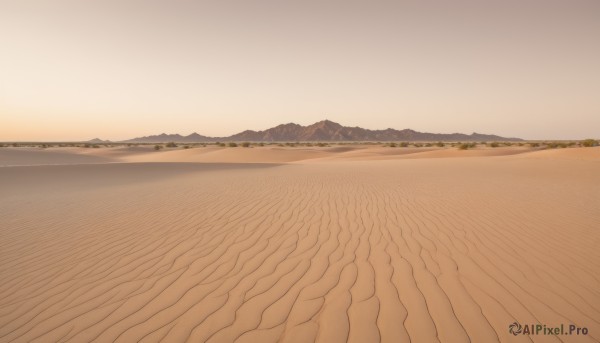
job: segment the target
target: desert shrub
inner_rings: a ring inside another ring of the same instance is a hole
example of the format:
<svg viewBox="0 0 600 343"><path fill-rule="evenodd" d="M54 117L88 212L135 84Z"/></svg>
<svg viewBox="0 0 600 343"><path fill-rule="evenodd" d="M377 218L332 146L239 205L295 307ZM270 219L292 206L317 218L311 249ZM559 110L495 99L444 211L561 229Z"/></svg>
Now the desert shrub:
<svg viewBox="0 0 600 343"><path fill-rule="evenodd" d="M497 142L493 142L489 144L490 147L495 148L500 146L501 145Z"/></svg>
<svg viewBox="0 0 600 343"><path fill-rule="evenodd" d="M399 143L399 146L402 147L408 147L409 145L409 143L407 142L403 142Z"/></svg>
<svg viewBox="0 0 600 343"><path fill-rule="evenodd" d="M188 149L191 147L188 145L184 145L183 147L184 149Z"/></svg>
<svg viewBox="0 0 600 343"><path fill-rule="evenodd" d="M423 144L419 143L415 143L413 144L415 148L416 147L419 148L423 146Z"/></svg>
<svg viewBox="0 0 600 343"><path fill-rule="evenodd" d="M317 143L317 146L321 147L325 147L328 145L325 143L319 142L321 143Z"/></svg>
<svg viewBox="0 0 600 343"><path fill-rule="evenodd" d="M525 145L524 144L520 142L516 145L521 146Z"/></svg>
<svg viewBox="0 0 600 343"><path fill-rule="evenodd" d="M438 147L443 147L446 145L442 142L437 142L436 145Z"/></svg>
<svg viewBox="0 0 600 343"><path fill-rule="evenodd" d="M85 148L89 148L92 146L88 143L86 143L82 146Z"/></svg>
<svg viewBox="0 0 600 343"><path fill-rule="evenodd" d="M313 144L309 142L305 144L307 147L312 147L313 145Z"/></svg>
<svg viewBox="0 0 600 343"><path fill-rule="evenodd" d="M471 143L462 143L458 145L458 148L461 150L466 150L471 148L475 148L477 145L477 144L473 142Z"/></svg>
<svg viewBox="0 0 600 343"><path fill-rule="evenodd" d="M168 142L166 145L167 148L176 148L177 146L178 145L174 142Z"/></svg>
<svg viewBox="0 0 600 343"><path fill-rule="evenodd" d="M242 147L249 147L250 145L250 143L248 142L244 142L240 145L242 145Z"/></svg>
<svg viewBox="0 0 600 343"><path fill-rule="evenodd" d="M558 147L559 145L559 143L555 142L548 142L547 144L546 142L546 147L550 149L554 149Z"/></svg>
<svg viewBox="0 0 600 343"><path fill-rule="evenodd" d="M163 148L161 145L155 145L154 148L154 150L158 151L159 150Z"/></svg>
<svg viewBox="0 0 600 343"><path fill-rule="evenodd" d="M237 143L233 142L231 142L227 144L229 145L227 146L232 147L238 147Z"/></svg>
<svg viewBox="0 0 600 343"><path fill-rule="evenodd" d="M583 147L591 147L598 146L599 144L599 142L593 139L586 139L580 142Z"/></svg>
<svg viewBox="0 0 600 343"><path fill-rule="evenodd" d="M397 144L393 142L391 143L389 143L389 147L397 147Z"/></svg>
<svg viewBox="0 0 600 343"><path fill-rule="evenodd" d="M487 145L487 142L486 141L482 141L481 143L480 141L480 144L485 145Z"/></svg>
<svg viewBox="0 0 600 343"><path fill-rule="evenodd" d="M5 145L4 144L0 144L0 148L5 147Z"/></svg>
<svg viewBox="0 0 600 343"><path fill-rule="evenodd" d="M262 143L257 144L262 147L266 145L265 144L261 142Z"/></svg>
<svg viewBox="0 0 600 343"><path fill-rule="evenodd" d="M426 142L425 147L430 147L433 145L431 143L427 143Z"/></svg>
<svg viewBox="0 0 600 343"><path fill-rule="evenodd" d="M46 148L49 147L45 144L41 144L40 148Z"/></svg>
<svg viewBox="0 0 600 343"><path fill-rule="evenodd" d="M539 143L535 142L531 142L533 143L529 143L530 147L539 147Z"/></svg>
<svg viewBox="0 0 600 343"><path fill-rule="evenodd" d="M94 144L93 143L92 148L100 148L100 146L96 144Z"/></svg>
<svg viewBox="0 0 600 343"><path fill-rule="evenodd" d="M511 146L514 144L510 142L504 142L503 144L506 146Z"/></svg>
<svg viewBox="0 0 600 343"><path fill-rule="evenodd" d="M223 147L227 146L226 145L225 143L218 143L218 146Z"/></svg>

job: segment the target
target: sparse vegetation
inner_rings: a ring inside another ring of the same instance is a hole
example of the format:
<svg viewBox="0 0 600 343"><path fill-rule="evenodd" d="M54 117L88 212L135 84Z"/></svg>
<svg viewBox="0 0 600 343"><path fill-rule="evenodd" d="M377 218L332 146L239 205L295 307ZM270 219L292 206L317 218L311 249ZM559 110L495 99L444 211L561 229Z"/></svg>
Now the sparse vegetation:
<svg viewBox="0 0 600 343"><path fill-rule="evenodd" d="M409 145L409 143L407 142L403 142L399 143L399 146L402 147L408 147Z"/></svg>
<svg viewBox="0 0 600 343"><path fill-rule="evenodd" d="M462 143L457 147L461 150L466 150L472 148L474 148L478 145L474 142L470 143Z"/></svg>
<svg viewBox="0 0 600 343"><path fill-rule="evenodd" d="M227 146L232 147L238 147L237 143L233 142L231 142L227 144L229 145Z"/></svg>
<svg viewBox="0 0 600 343"><path fill-rule="evenodd" d="M167 148L176 148L177 146L178 145L174 142L168 142L166 145Z"/></svg>
<svg viewBox="0 0 600 343"><path fill-rule="evenodd" d="M536 142L529 143L529 146L532 147L539 147L540 145L540 144Z"/></svg>
<svg viewBox="0 0 600 343"><path fill-rule="evenodd" d="M414 143L413 146L418 148L423 147L423 144L419 143Z"/></svg>
<svg viewBox="0 0 600 343"><path fill-rule="evenodd" d="M391 143L389 143L389 147L397 147L397 144L393 142Z"/></svg>
<svg viewBox="0 0 600 343"><path fill-rule="evenodd" d="M441 142L437 142L436 145L438 147L443 147L446 145L444 143L440 141Z"/></svg>
<svg viewBox="0 0 600 343"><path fill-rule="evenodd" d="M320 147L324 147L329 146L325 143L320 143L322 142L316 144L318 145L316 146Z"/></svg>
<svg viewBox="0 0 600 343"><path fill-rule="evenodd" d="M188 149L191 147L188 145L184 145L183 147L184 149Z"/></svg>
<svg viewBox="0 0 600 343"><path fill-rule="evenodd" d="M155 145L154 148L155 151L157 151L163 148L162 147L161 145Z"/></svg>
<svg viewBox="0 0 600 343"><path fill-rule="evenodd" d="M581 142L580 144L584 147L591 147L598 146L599 144L599 142L593 139L586 139L582 141Z"/></svg>
<svg viewBox="0 0 600 343"><path fill-rule="evenodd" d="M250 143L248 142L244 142L240 144L243 146L241 147L247 147L245 148L250 147Z"/></svg>
<svg viewBox="0 0 600 343"><path fill-rule="evenodd" d="M221 147L225 147L227 145L224 143L217 143L217 145Z"/></svg>
<svg viewBox="0 0 600 343"><path fill-rule="evenodd" d="M493 142L489 144L490 147L495 148L499 147L501 145L497 142Z"/></svg>

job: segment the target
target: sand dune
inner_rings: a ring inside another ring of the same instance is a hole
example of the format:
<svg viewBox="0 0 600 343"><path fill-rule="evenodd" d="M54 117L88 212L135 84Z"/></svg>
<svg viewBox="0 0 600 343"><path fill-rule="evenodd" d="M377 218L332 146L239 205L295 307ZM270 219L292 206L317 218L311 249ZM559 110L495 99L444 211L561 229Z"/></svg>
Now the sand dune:
<svg viewBox="0 0 600 343"><path fill-rule="evenodd" d="M89 149L72 159L59 155L58 162L71 162L83 157L121 163L9 167L0 170L0 342L275 342L452 342L539 341L592 342L600 340L600 190L600 167L598 149L570 149L504 154L465 157L472 152L453 149L415 153L429 158L405 158L382 148L362 149L357 147L340 150L287 148L224 149L208 148L154 152L149 151ZM589 329L588 336L511 336L507 325L514 323L575 324ZM24 161L13 154L12 161Z"/></svg>

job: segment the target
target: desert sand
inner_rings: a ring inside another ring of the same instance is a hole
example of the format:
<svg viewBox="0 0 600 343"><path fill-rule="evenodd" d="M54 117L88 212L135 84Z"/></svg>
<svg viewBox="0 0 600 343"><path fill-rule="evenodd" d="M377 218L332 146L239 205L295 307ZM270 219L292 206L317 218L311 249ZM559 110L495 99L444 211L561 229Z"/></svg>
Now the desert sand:
<svg viewBox="0 0 600 343"><path fill-rule="evenodd" d="M576 148L543 150L515 147L460 150L453 148L393 148L355 145L334 147L282 147L165 149L153 152L152 147L80 148L0 148L0 342L315 342L514 342L595 342L600 338L600 148ZM589 329L588 336L512 336L507 327L513 323L573 324Z"/></svg>

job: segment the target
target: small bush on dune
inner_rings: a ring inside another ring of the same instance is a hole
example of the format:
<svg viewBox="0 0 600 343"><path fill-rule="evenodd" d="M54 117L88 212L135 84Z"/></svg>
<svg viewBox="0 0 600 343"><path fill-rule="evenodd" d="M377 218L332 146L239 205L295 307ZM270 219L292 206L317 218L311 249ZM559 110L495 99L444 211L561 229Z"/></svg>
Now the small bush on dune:
<svg viewBox="0 0 600 343"><path fill-rule="evenodd" d="M325 143L319 142L321 143L317 143L317 146L320 147L327 147L327 144Z"/></svg>
<svg viewBox="0 0 600 343"><path fill-rule="evenodd" d="M168 142L166 145L167 148L176 148L177 146L177 144L173 142Z"/></svg>
<svg viewBox="0 0 600 343"><path fill-rule="evenodd" d="M490 147L495 148L500 146L501 145L497 142L493 142L489 144Z"/></svg>
<svg viewBox="0 0 600 343"><path fill-rule="evenodd" d="M475 148L477 145L477 144L473 142L474 143L463 143L458 146L459 149L462 150L466 150L471 148Z"/></svg>
<svg viewBox="0 0 600 343"><path fill-rule="evenodd" d="M431 143L427 143L426 142L425 147L432 147L432 144Z"/></svg>
<svg viewBox="0 0 600 343"><path fill-rule="evenodd" d="M188 145L184 145L183 147L184 149L188 149L191 147Z"/></svg>
<svg viewBox="0 0 600 343"><path fill-rule="evenodd" d="M389 143L389 147L397 147L397 144L392 142L393 143Z"/></svg>
<svg viewBox="0 0 600 343"><path fill-rule="evenodd" d="M220 147L224 147L227 145L224 143L218 143L218 146Z"/></svg>
<svg viewBox="0 0 600 343"><path fill-rule="evenodd" d="M232 147L238 147L237 143L233 142L231 142L227 144L229 145L227 146Z"/></svg>
<svg viewBox="0 0 600 343"><path fill-rule="evenodd" d="M244 142L240 145L242 145L242 147L250 147L250 143L248 142Z"/></svg>
<svg viewBox="0 0 600 343"><path fill-rule="evenodd" d="M89 148L92 146L90 144L86 143L82 146L85 148Z"/></svg>
<svg viewBox="0 0 600 343"><path fill-rule="evenodd" d="M423 147L423 144L419 143L414 143L413 146L418 148Z"/></svg>
<svg viewBox="0 0 600 343"><path fill-rule="evenodd" d="M514 144L510 142L504 142L504 145L507 146L511 146Z"/></svg>
<svg viewBox="0 0 600 343"><path fill-rule="evenodd" d="M436 145L438 147L443 147L446 145L442 142L437 142Z"/></svg>
<svg viewBox="0 0 600 343"><path fill-rule="evenodd" d="M407 142L403 142L399 143L399 146L402 147L408 147L409 145L409 143Z"/></svg>
<svg viewBox="0 0 600 343"><path fill-rule="evenodd" d="M528 144L531 146L529 147L539 147L539 143L533 142Z"/></svg>
<svg viewBox="0 0 600 343"><path fill-rule="evenodd" d="M599 144L599 142L593 139L586 139L582 141L581 144L584 147L591 147L598 146Z"/></svg>
<svg viewBox="0 0 600 343"><path fill-rule="evenodd" d="M155 151L157 151L163 148L162 147L161 145L155 145L154 148Z"/></svg>
<svg viewBox="0 0 600 343"><path fill-rule="evenodd" d="M92 145L92 148L100 148L100 146L96 144Z"/></svg>

